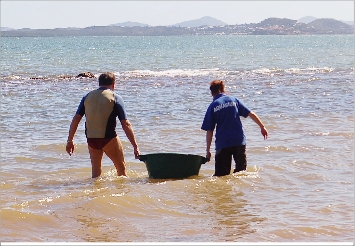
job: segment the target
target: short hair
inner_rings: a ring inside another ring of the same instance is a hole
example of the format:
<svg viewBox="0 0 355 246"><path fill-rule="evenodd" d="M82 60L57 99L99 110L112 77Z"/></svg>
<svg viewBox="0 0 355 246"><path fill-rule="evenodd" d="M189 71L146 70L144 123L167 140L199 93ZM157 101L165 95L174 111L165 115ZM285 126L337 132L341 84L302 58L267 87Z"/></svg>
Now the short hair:
<svg viewBox="0 0 355 246"><path fill-rule="evenodd" d="M106 73L102 73L99 77L98 79L99 83L99 86L108 86L114 84L116 82L116 78L114 74L111 72L104 72Z"/></svg>
<svg viewBox="0 0 355 246"><path fill-rule="evenodd" d="M222 92L224 92L225 86L223 81L221 80L213 80L210 84L210 89L212 94L216 94Z"/></svg>

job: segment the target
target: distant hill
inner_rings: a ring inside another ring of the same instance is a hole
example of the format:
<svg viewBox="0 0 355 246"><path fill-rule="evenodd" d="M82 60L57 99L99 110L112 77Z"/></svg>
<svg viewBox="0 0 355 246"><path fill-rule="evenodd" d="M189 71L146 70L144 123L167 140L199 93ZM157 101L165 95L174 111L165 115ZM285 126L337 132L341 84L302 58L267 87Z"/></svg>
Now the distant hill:
<svg viewBox="0 0 355 246"><path fill-rule="evenodd" d="M260 22L257 26L262 27L282 26L285 27L292 27L298 22L295 20L293 20L285 18L269 18Z"/></svg>
<svg viewBox="0 0 355 246"><path fill-rule="evenodd" d="M319 19L321 18L317 18L312 16L307 16L302 18L301 17L298 21L299 23L303 23L308 24L318 19ZM345 21L339 20L339 21L344 23L348 25L354 26L354 21Z"/></svg>
<svg viewBox="0 0 355 246"><path fill-rule="evenodd" d="M210 26L222 26L227 25L227 24L221 21L211 17L207 16L194 20L186 21L172 25L169 25L169 27L191 27ZM128 21L126 22L108 25L111 26L132 27L151 27L151 25L135 22Z"/></svg>
<svg viewBox="0 0 355 246"><path fill-rule="evenodd" d="M210 26L223 26L228 24L224 22L208 16L206 16L199 19L192 20L188 21L186 21L172 25L170 26L183 27L191 27Z"/></svg>
<svg viewBox="0 0 355 246"><path fill-rule="evenodd" d="M337 33L341 33L345 30L349 30L349 26L350 28L351 26L341 21L338 21L338 20L323 18L325 19L317 19L307 24L310 26L316 29L316 30L320 30L323 32L327 32L337 34Z"/></svg>
<svg viewBox="0 0 355 246"><path fill-rule="evenodd" d="M6 31L15 30L13 28L5 27L1 27L1 31Z"/></svg>
<svg viewBox="0 0 355 246"><path fill-rule="evenodd" d="M147 27L148 25L148 27L151 25L135 22L128 21L126 22L114 24L108 25L110 26L114 26L129 27Z"/></svg>
<svg viewBox="0 0 355 246"><path fill-rule="evenodd" d="M168 36L201 35L293 35L344 34L354 34L354 26L349 25L341 21L330 19L317 19L307 24L298 21L285 18L269 18L257 23L234 25L228 25L222 22L212 18L203 18L187 22L179 23L174 26L145 26L136 26L139 24L129 22L106 26L94 26L83 28L67 28L45 29L34 29L26 28L14 30L1 31L1 37L45 37L68 36Z"/></svg>
<svg viewBox="0 0 355 246"><path fill-rule="evenodd" d="M303 17L299 19L298 20L299 23L303 23L307 24L317 19L316 17L310 16L307 16Z"/></svg>
<svg viewBox="0 0 355 246"><path fill-rule="evenodd" d="M354 26L354 21L340 21L342 22L349 25Z"/></svg>
<svg viewBox="0 0 355 246"><path fill-rule="evenodd" d="M302 34L353 34L355 29L351 26L343 22L333 19L317 19L307 24L294 20L283 18L269 18L255 25L258 27L254 30L254 34L267 35L272 35L279 34L277 35L293 34L297 35Z"/></svg>

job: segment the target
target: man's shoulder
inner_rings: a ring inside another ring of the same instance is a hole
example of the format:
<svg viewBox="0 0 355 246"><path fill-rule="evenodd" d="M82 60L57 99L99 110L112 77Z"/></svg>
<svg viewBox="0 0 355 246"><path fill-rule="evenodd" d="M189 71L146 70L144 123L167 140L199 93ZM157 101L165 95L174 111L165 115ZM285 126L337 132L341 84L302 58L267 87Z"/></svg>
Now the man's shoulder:
<svg viewBox="0 0 355 246"><path fill-rule="evenodd" d="M122 96L117 93L113 91L112 91L115 98L120 99L122 100Z"/></svg>
<svg viewBox="0 0 355 246"><path fill-rule="evenodd" d="M229 95L224 94L222 95L215 100L214 101L224 102L229 101L238 101L238 99L236 97Z"/></svg>
<svg viewBox="0 0 355 246"><path fill-rule="evenodd" d="M234 100L238 98L232 95L223 95Z"/></svg>
<svg viewBox="0 0 355 246"><path fill-rule="evenodd" d="M124 104L124 100L123 100L122 96L121 96L118 94L114 92L113 91L113 95L115 104L123 105Z"/></svg>

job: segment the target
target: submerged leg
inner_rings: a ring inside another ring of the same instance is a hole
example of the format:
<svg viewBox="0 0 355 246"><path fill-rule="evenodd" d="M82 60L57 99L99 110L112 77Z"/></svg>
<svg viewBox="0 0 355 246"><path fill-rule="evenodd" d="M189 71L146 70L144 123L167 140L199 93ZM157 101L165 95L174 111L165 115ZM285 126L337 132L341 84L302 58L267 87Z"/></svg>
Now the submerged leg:
<svg viewBox="0 0 355 246"><path fill-rule="evenodd" d="M99 149L95 149L89 146L88 147L90 156L92 167L92 178L95 178L100 176L102 172L102 164L103 150Z"/></svg>
<svg viewBox="0 0 355 246"><path fill-rule="evenodd" d="M246 146L244 145L240 146L235 146L233 152L233 157L235 162L235 166L234 173L241 171L245 171L247 167L246 150Z"/></svg>
<svg viewBox="0 0 355 246"><path fill-rule="evenodd" d="M123 147L118 137L117 137L115 138L114 138L107 144L103 147L103 150L107 156L111 159L115 166L117 171L117 175L120 176L127 176L126 173L126 169L124 156Z"/></svg>

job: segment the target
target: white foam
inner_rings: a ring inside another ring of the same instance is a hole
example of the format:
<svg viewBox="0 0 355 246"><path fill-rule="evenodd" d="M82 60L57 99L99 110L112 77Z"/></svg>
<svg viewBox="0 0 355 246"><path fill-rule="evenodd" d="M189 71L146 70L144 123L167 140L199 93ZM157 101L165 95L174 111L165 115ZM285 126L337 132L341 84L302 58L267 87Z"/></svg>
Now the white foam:
<svg viewBox="0 0 355 246"><path fill-rule="evenodd" d="M140 70L128 71L122 72L121 76L134 77L178 77L176 76L183 77L205 76L211 75L215 76L228 73L228 71L221 71L217 68L215 69L175 69L159 71L145 70Z"/></svg>

